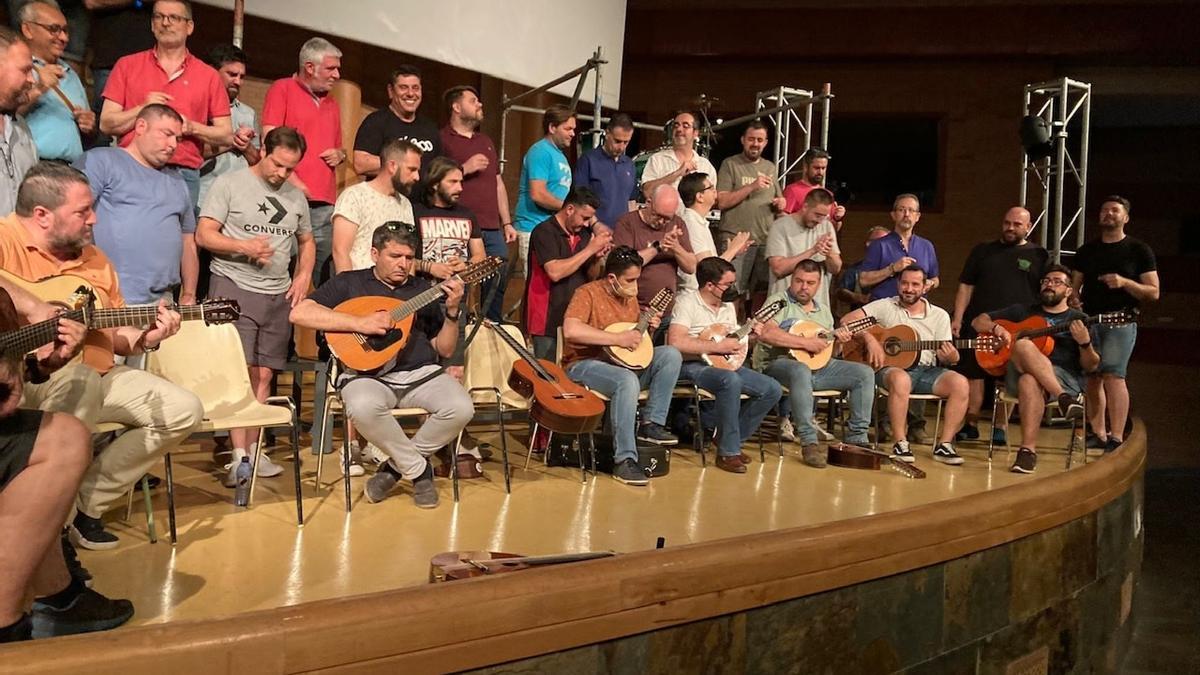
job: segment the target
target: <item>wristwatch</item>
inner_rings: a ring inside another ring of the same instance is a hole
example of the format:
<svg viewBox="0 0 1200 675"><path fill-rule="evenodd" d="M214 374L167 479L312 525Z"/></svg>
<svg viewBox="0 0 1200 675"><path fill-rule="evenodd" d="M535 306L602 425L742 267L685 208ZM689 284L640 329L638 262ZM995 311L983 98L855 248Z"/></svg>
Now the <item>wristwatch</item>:
<svg viewBox="0 0 1200 675"><path fill-rule="evenodd" d="M456 322L460 319L461 315L461 308L459 311L452 315L451 315L449 311L446 312L445 317L447 319Z"/></svg>

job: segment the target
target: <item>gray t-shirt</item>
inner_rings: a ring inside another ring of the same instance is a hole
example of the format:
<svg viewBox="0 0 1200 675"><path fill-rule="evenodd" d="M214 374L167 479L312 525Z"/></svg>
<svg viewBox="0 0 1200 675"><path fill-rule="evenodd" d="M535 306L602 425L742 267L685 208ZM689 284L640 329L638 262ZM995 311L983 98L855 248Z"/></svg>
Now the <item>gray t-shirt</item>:
<svg viewBox="0 0 1200 675"><path fill-rule="evenodd" d="M832 237L832 253L840 255L836 234L831 222L826 220L812 228L808 228L792 215L783 215L772 224L767 240L765 257L794 257L813 247L821 236L828 234ZM831 282L831 275L825 271L816 297L818 304L829 307L829 289ZM790 276L777 277L772 273L768 291L773 294L786 292L790 284ZM813 260L820 262L825 261L825 256L818 254L813 256Z"/></svg>
<svg viewBox="0 0 1200 675"><path fill-rule="evenodd" d="M243 290L266 294L285 293L290 285L289 263L297 248L297 234L312 232L308 205L304 194L290 183L285 183L278 189L274 189L255 174L250 167L219 176L213 183L201 208L201 217L207 217L222 223L221 234L235 240L249 240L263 234L275 251L268 265L259 265L242 255L213 254L211 272L227 277Z"/></svg>
<svg viewBox="0 0 1200 675"><path fill-rule="evenodd" d="M200 178L197 205L202 205L211 186L219 176L246 168L250 165L242 154L231 149L207 159L200 168ZM255 135L250 142L253 147L260 148L261 128L258 123L255 110L247 104L235 99L230 104L232 128L235 133L244 125L255 130Z"/></svg>
<svg viewBox="0 0 1200 675"><path fill-rule="evenodd" d="M752 163L741 153L724 160L718 172L716 186L718 192L734 191L756 181L760 174L772 179L773 186L752 192L748 197L736 206L722 210L719 231L732 234L744 231L750 233L753 240L761 246L765 243L772 224L776 217L771 208L771 201L783 194L776 179L776 167L771 161L761 158Z"/></svg>

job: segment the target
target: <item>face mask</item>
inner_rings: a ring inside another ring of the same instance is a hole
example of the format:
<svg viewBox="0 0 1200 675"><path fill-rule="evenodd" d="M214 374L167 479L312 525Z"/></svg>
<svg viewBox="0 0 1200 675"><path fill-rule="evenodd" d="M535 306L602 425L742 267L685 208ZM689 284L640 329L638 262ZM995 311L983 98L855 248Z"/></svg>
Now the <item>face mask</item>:
<svg viewBox="0 0 1200 675"><path fill-rule="evenodd" d="M739 299L741 296L736 284L731 284L722 294L720 298L721 302L733 302Z"/></svg>
<svg viewBox="0 0 1200 675"><path fill-rule="evenodd" d="M636 282L629 283L627 284L618 279L614 279L614 283L611 284L614 292L618 297L633 298L638 295L638 287Z"/></svg>

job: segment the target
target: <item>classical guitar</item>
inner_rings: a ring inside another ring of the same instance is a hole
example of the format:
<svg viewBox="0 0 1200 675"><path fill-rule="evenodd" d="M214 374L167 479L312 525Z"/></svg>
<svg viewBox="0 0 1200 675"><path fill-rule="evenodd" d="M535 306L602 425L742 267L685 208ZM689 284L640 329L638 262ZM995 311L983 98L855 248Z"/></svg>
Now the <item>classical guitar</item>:
<svg viewBox="0 0 1200 675"><path fill-rule="evenodd" d="M760 308L738 328L730 334L731 327L724 324L714 324L700 333L699 339L718 342L727 337L732 337L744 345L748 343L748 337L755 324L768 321L785 306L785 301L777 300ZM705 354L701 357L707 365L727 370L737 370L745 361L747 349L737 354Z"/></svg>
<svg viewBox="0 0 1200 675"><path fill-rule="evenodd" d="M604 352L612 363L634 370L642 370L648 367L652 361L654 348L652 340L647 331L650 320L655 316L661 316L674 298L674 293L669 289L663 288L653 297L646 309L642 311L637 322L616 322L604 328L605 332L618 333L634 330L642 334L642 341L636 349L629 349L618 346L604 346Z"/></svg>
<svg viewBox="0 0 1200 675"><path fill-rule="evenodd" d="M816 371L827 365L833 355L835 339L834 331L827 329L812 321L797 321L791 325L788 331L791 335L807 338L817 338L825 340L828 344L819 352L809 352L799 348L791 349L790 353L794 359L809 366L810 371ZM855 335L875 325L878 321L873 317L865 317L858 320L847 323L845 327L850 331L851 335Z"/></svg>
<svg viewBox="0 0 1200 675"><path fill-rule="evenodd" d="M510 553L486 551L453 551L436 554L430 560L429 582L434 583L520 571L539 566L552 565L610 557L617 555L610 551L587 552L536 556L525 556Z"/></svg>
<svg viewBox="0 0 1200 675"><path fill-rule="evenodd" d="M1043 355L1049 355L1054 347L1054 335L1069 332L1070 321L1052 325L1043 316L1035 315L1018 322L998 319L995 323L1005 328L1012 336L1014 342L1019 339L1031 339ZM991 352L976 352L976 359L982 370L996 377L1005 374L1011 355L1012 344L999 344L998 348ZM1135 322L1138 318L1135 310L1095 314L1081 319L1085 325L1099 324L1112 326Z"/></svg>
<svg viewBox="0 0 1200 675"><path fill-rule="evenodd" d="M912 464L899 460L883 452L866 447L842 443L828 446L828 460L830 464L841 467L870 470L878 470L885 466L909 478L918 479L926 478L926 472Z"/></svg>
<svg viewBox="0 0 1200 675"><path fill-rule="evenodd" d="M508 382L509 386L517 393L532 400L530 415L538 424L555 433L572 434L590 433L597 427L605 411L605 404L596 394L570 379L561 365L545 360L537 359L521 342L486 318L483 325L492 330L521 357L513 363Z"/></svg>
<svg viewBox="0 0 1200 675"><path fill-rule="evenodd" d="M920 340L912 327L901 324L888 328L875 326L865 330L880 342L884 352L884 362L881 367L894 367L906 369L915 364L921 351L938 349L941 344L949 342L959 349L973 349L977 352L995 350L1000 342L995 336L987 335L969 339L937 340ZM845 344L843 348L843 359L869 364L869 355L863 341L855 340Z"/></svg>
<svg viewBox="0 0 1200 675"><path fill-rule="evenodd" d="M408 342L416 312L445 296L443 281L405 301L381 296L364 296L347 300L333 309L338 312L359 316L363 316L382 311L388 312L393 324L393 328L381 335L365 335L354 332L326 332L325 336L328 346L337 358L347 367L354 370L367 372L377 370L392 361ZM454 277L469 285L480 281L496 274L504 264L503 258L490 257L469 266Z"/></svg>

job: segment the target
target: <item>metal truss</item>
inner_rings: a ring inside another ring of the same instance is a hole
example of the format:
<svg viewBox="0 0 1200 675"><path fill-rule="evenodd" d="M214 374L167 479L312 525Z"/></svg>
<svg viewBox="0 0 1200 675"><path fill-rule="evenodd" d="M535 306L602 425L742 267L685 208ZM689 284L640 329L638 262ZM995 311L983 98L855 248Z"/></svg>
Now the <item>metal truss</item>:
<svg viewBox="0 0 1200 675"><path fill-rule="evenodd" d="M1075 250L1084 243L1091 100L1091 85L1064 77L1060 80L1026 85L1024 89L1024 115L1041 117L1048 123L1051 133L1052 153L1044 159L1032 159L1023 149L1020 203L1032 212L1032 229L1040 232L1040 244L1049 251L1054 262L1060 262L1062 254L1073 255L1074 250L1063 250L1063 244L1073 232ZM1079 132L1078 162L1068 147L1069 127L1077 117L1080 121ZM1035 189L1034 195L1030 195L1031 186ZM1030 198L1035 201L1031 209Z"/></svg>

